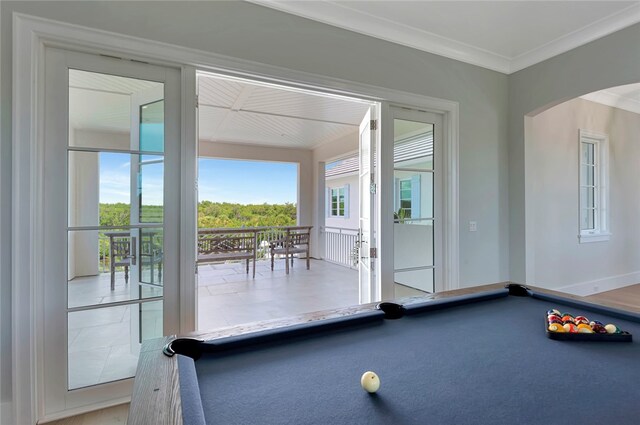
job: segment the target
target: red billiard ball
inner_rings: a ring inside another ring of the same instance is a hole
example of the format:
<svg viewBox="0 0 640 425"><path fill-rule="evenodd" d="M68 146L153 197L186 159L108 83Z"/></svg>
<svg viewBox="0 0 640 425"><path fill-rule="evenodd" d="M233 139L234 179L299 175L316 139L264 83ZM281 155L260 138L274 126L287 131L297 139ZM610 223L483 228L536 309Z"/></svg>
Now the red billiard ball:
<svg viewBox="0 0 640 425"><path fill-rule="evenodd" d="M589 324L589 320L584 316L578 316L576 317L575 318L575 323L578 324Z"/></svg>

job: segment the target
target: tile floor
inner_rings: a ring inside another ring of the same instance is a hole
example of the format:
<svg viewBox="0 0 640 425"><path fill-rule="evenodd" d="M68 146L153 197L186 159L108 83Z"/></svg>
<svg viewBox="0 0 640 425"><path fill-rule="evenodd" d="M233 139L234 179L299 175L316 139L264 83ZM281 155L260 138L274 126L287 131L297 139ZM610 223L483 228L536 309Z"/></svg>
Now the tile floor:
<svg viewBox="0 0 640 425"><path fill-rule="evenodd" d="M256 276L254 280L246 271L244 264L234 263L200 265L198 272L198 330L207 330L226 327L251 322L285 317L315 311L348 306L358 304L358 271L319 260L312 260L310 270L306 270L305 261L296 259L289 275L285 273L284 260L276 261L273 272L268 261L259 261L256 265ZM135 374L139 349L137 341L139 311L136 304L70 313L68 323L69 341L69 388L78 388L130 377ZM124 282L123 272L116 273L116 286L114 291L110 291L110 275L106 273L92 277L76 278L69 282L69 305L73 307L100 304L131 299L130 286ZM143 304L142 329L144 339L162 336L161 301ZM397 284L396 297L415 296L423 293ZM155 296L161 293L155 288L145 288L143 296Z"/></svg>
<svg viewBox="0 0 640 425"><path fill-rule="evenodd" d="M139 346L137 342L139 313L137 305L127 305L72 312L68 314L68 382L70 390L111 381L128 378L134 376L137 365ZM102 273L97 276L82 277L71 280L68 285L68 307L79 307L128 300L136 297L137 292L131 293L131 285L125 283L123 272L117 272L115 290L110 291L110 273ZM143 304L141 327L144 339L162 336L162 303L157 301ZM161 289L144 287L142 297L161 296Z"/></svg>
<svg viewBox="0 0 640 425"><path fill-rule="evenodd" d="M284 260L277 261L272 272L268 261L257 262L255 279L248 275L241 264L200 265L198 273L198 330L204 330L237 325L242 323L286 317L308 312L358 304L358 271L319 260L312 260L310 270L306 270L305 261L296 259L289 275L286 274Z"/></svg>

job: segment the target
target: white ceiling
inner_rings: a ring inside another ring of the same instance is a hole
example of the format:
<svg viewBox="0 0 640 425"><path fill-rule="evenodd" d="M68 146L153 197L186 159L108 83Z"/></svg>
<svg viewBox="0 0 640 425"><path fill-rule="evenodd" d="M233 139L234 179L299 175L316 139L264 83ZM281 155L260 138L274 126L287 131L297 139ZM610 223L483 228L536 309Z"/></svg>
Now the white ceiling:
<svg viewBox="0 0 640 425"><path fill-rule="evenodd" d="M69 73L69 119L71 128L113 132L129 132L131 124L130 108L131 104L131 94L153 88L163 84L161 83L71 69Z"/></svg>
<svg viewBox="0 0 640 425"><path fill-rule="evenodd" d="M640 21L640 1L431 1L326 1L248 0L255 3L350 30L509 74L631 25Z"/></svg>
<svg viewBox="0 0 640 425"><path fill-rule="evenodd" d="M640 114L640 84L629 84L631 85L618 86L595 92L582 96L582 98L588 100Z"/></svg>
<svg viewBox="0 0 640 425"><path fill-rule="evenodd" d="M330 141L352 134L357 134L359 125L369 107L367 102L330 95L320 95L316 93L204 74L198 75L199 106L199 140L243 143L247 144L312 149ZM158 87L160 83L76 70L69 70L69 111L71 128L124 133L129 133L131 122L130 111L132 94Z"/></svg>
<svg viewBox="0 0 640 425"><path fill-rule="evenodd" d="M199 116L199 139L207 141L232 142L259 145L311 149L328 142L350 134L357 134L358 127L370 104L335 96L326 96L268 85L256 84L244 81L202 74L198 76Z"/></svg>

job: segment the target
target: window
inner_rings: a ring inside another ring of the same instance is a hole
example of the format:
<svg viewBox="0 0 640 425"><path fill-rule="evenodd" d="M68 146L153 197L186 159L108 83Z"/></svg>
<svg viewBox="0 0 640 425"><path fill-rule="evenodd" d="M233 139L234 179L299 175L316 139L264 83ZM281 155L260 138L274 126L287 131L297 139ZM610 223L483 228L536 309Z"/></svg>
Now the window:
<svg viewBox="0 0 640 425"><path fill-rule="evenodd" d="M396 223L407 223L407 220L414 219L421 219L420 211L421 209L421 175L417 174L406 176L406 172L404 176L396 177L394 188L394 218Z"/></svg>
<svg viewBox="0 0 640 425"><path fill-rule="evenodd" d="M581 243L590 242L607 241L610 236L608 222L608 136L580 130L579 150L580 154L579 217L579 239Z"/></svg>
<svg viewBox="0 0 640 425"><path fill-rule="evenodd" d="M328 217L339 217L348 218L349 192L349 184L341 187L331 188L328 191Z"/></svg>
<svg viewBox="0 0 640 425"><path fill-rule="evenodd" d="M400 205L398 214L404 217L408 218L412 218L412 185L410 179L400 180L400 186L399 197ZM403 213L401 215L400 211Z"/></svg>

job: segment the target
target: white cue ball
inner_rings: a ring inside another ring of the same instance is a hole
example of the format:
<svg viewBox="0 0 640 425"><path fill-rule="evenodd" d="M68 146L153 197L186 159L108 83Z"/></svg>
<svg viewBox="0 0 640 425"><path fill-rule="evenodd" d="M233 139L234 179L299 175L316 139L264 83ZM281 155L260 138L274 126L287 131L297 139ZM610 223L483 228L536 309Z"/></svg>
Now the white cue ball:
<svg viewBox="0 0 640 425"><path fill-rule="evenodd" d="M376 393L380 386L380 380L377 374L371 371L367 371L362 375L361 380L361 385L363 389L369 393Z"/></svg>

